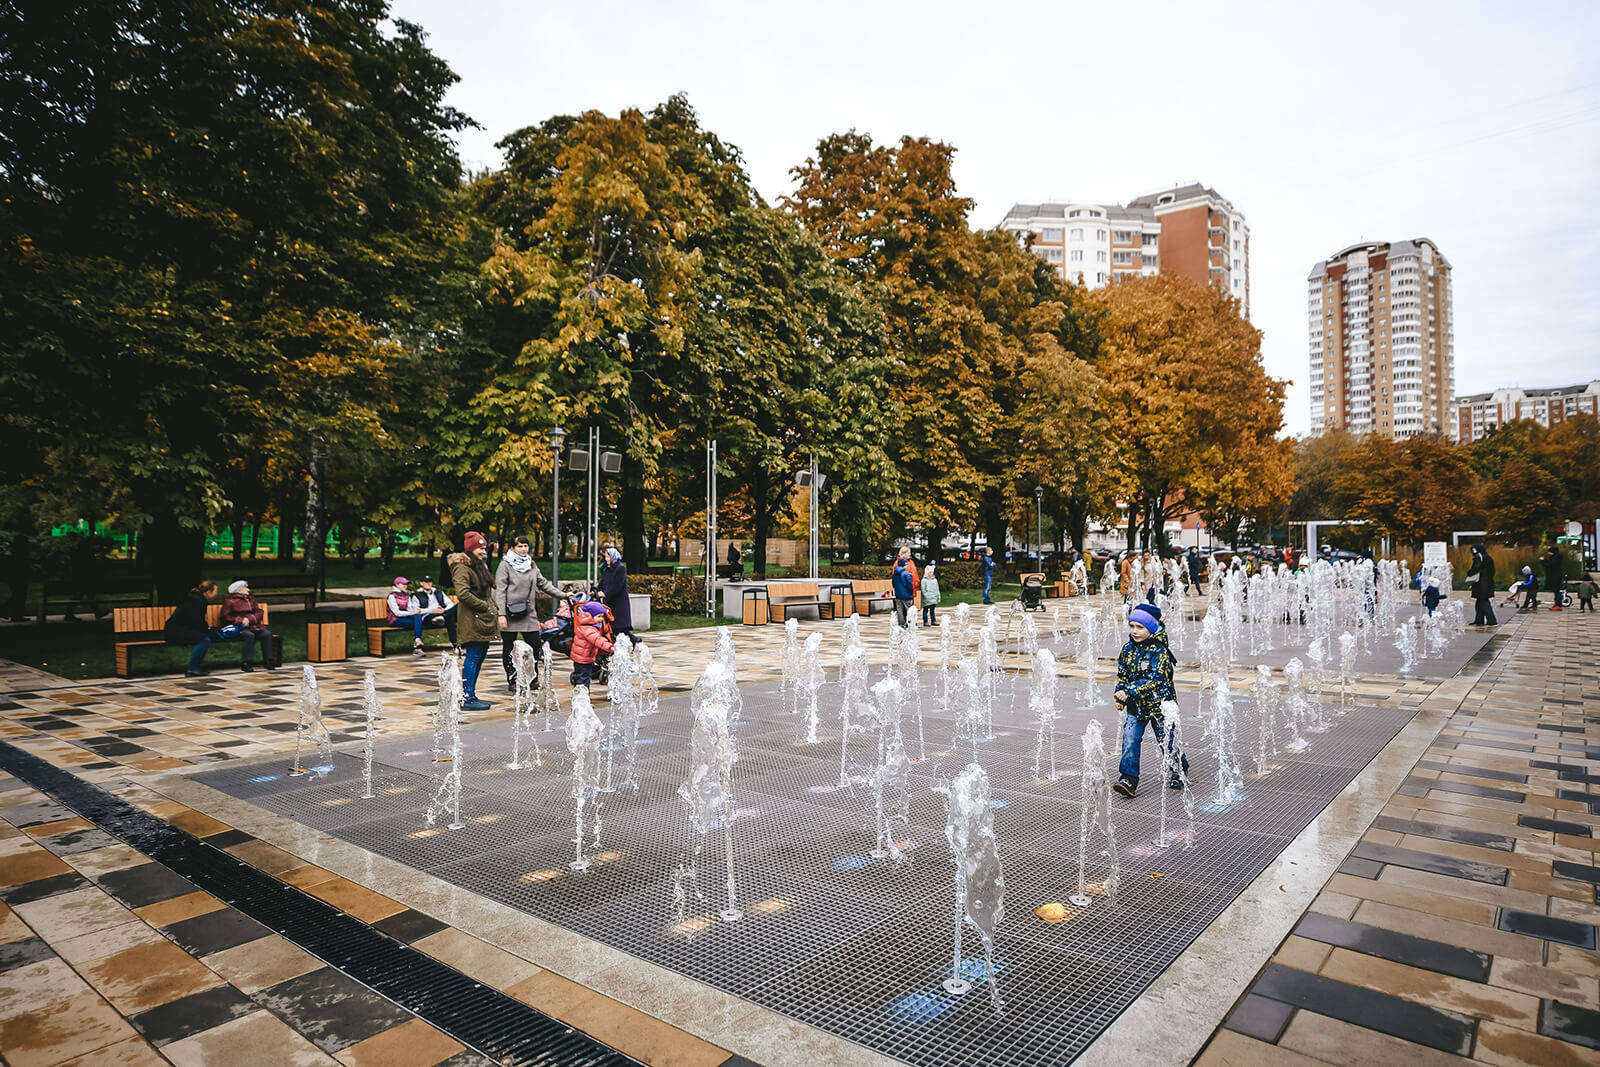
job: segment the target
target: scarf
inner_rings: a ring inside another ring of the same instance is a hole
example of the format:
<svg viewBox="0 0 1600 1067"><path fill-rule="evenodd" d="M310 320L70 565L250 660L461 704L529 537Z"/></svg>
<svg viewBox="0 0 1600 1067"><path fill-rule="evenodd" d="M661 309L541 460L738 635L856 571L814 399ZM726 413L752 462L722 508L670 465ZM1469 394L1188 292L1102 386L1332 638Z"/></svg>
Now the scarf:
<svg viewBox="0 0 1600 1067"><path fill-rule="evenodd" d="M533 560L531 555L523 556L512 550L507 552L504 558L513 570L520 574L527 574L533 569Z"/></svg>

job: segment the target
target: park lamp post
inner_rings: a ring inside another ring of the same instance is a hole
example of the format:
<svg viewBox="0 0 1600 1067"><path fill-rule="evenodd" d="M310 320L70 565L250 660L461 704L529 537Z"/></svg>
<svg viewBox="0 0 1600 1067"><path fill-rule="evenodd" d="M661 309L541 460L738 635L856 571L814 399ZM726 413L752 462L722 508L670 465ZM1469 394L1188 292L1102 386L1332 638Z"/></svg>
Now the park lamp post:
<svg viewBox="0 0 1600 1067"><path fill-rule="evenodd" d="M820 552L819 505L819 494L828 477L819 471L815 454L811 454L809 467L798 472L795 479L797 486L808 490L809 508L808 559L811 580L816 581L819 576Z"/></svg>
<svg viewBox="0 0 1600 1067"><path fill-rule="evenodd" d="M558 582L560 542L559 519L559 475L561 464L560 451L566 436L565 432L559 425L550 429L548 437L552 450L553 483L552 498L552 567L550 579L552 583Z"/></svg>
<svg viewBox="0 0 1600 1067"><path fill-rule="evenodd" d="M1043 485L1036 485L1034 492L1036 503L1036 542L1038 546L1038 565L1040 573L1044 572L1044 551L1042 541L1042 500L1044 493Z"/></svg>

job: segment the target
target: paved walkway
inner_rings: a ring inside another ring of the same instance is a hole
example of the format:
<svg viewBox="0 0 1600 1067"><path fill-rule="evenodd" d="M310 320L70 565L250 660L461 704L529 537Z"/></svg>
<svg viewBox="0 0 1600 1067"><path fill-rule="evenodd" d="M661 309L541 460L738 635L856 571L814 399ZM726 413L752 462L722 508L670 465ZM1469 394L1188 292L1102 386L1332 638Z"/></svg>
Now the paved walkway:
<svg viewBox="0 0 1600 1067"><path fill-rule="evenodd" d="M1432 1062L1469 1057L1487 1063L1600 1063L1600 965L1594 829L1600 821L1600 697L1596 682L1600 631L1594 616L1543 612L1503 627L1493 663L1475 683L1368 676L1360 700L1448 713L1441 733L1200 1054L1204 1064ZM9 1064L318 1064L487 1064L439 1030L15 779L0 775L0 1050ZM164 770L291 750L299 671L82 683L0 664L0 738L72 772L408 946L647 1063L730 1066L752 1062L651 1016L651 997L671 996L671 975L657 989L621 988L577 955L560 972L530 963L515 937L465 910L409 908L343 862L339 873L151 789ZM318 676L335 741L358 738L362 673L375 670L389 733L427 731L437 662L404 656L318 667ZM715 644L714 629L651 635L663 687L687 688ZM782 627L736 628L743 679L775 675ZM480 690L497 704L484 718L508 716L497 659L491 655ZM805 1059L803 1033L774 1036L771 1061ZM862 629L876 663L883 659L889 627L876 615ZM707 1006L738 1018L738 1003Z"/></svg>

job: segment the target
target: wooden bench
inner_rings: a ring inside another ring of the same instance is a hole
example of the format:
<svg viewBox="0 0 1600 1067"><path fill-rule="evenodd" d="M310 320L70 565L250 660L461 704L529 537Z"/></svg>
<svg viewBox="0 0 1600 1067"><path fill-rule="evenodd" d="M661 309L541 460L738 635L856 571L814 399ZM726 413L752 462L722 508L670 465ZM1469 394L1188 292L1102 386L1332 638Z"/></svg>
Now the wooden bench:
<svg viewBox="0 0 1600 1067"><path fill-rule="evenodd" d="M859 615L870 615L873 602L884 601L892 606L894 600L893 581L888 579L879 580L853 580L851 586L852 610Z"/></svg>
<svg viewBox="0 0 1600 1067"><path fill-rule="evenodd" d="M302 574L286 574L284 575L264 575L244 578L253 594L258 594L257 599L262 600L260 594L264 591L294 591L302 597L304 610L313 611L319 598L318 582Z"/></svg>
<svg viewBox="0 0 1600 1067"><path fill-rule="evenodd" d="M833 600L819 596L819 584L812 582L789 582L785 583L769 583L766 587L768 606L768 622L787 621L789 607L815 607L820 617L834 618Z"/></svg>
<svg viewBox="0 0 1600 1067"><path fill-rule="evenodd" d="M386 656L385 640L389 634L398 632L415 636L412 626L395 626L388 623L387 598L364 598L364 613L367 624L366 635L369 655L380 657ZM373 626L374 621L382 624Z"/></svg>
<svg viewBox="0 0 1600 1067"><path fill-rule="evenodd" d="M165 624L176 608L172 606L148 606L113 609L113 635L141 635L127 640L114 640L114 654L115 674L119 677L131 677L131 660L134 648L169 645L163 634ZM262 649L264 659L270 652L272 664L282 666L282 636L274 633L271 650ZM220 625L222 604L212 604L207 607L207 625L214 628ZM261 604L263 624L269 624L270 610L267 604Z"/></svg>
<svg viewBox="0 0 1600 1067"><path fill-rule="evenodd" d="M115 600L125 607L150 606L153 600L152 581L147 575L129 578L103 579L88 583L92 589L86 597L76 596L76 583L68 579L48 578L43 581L38 620L43 625L53 598L60 614L71 614L76 608L85 607L96 611L105 600Z"/></svg>

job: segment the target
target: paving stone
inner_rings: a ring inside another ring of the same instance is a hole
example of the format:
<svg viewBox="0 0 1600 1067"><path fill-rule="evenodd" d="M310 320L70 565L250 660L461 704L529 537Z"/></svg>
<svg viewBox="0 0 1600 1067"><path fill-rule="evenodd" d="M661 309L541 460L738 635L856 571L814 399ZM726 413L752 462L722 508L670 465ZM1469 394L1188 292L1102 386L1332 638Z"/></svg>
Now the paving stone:
<svg viewBox="0 0 1600 1067"><path fill-rule="evenodd" d="M1519 825L1530 828L1549 831L1555 833L1586 837L1593 837L1592 828L1587 825L1528 815L1522 815L1518 817Z"/></svg>
<svg viewBox="0 0 1600 1067"><path fill-rule="evenodd" d="M1403 999L1334 980L1269 963L1254 987L1254 993L1422 1045L1460 1055L1468 1055L1472 1044L1474 1024L1470 1018L1412 1003Z"/></svg>
<svg viewBox="0 0 1600 1067"><path fill-rule="evenodd" d="M0 944L0 973L7 972L19 967L25 967L54 958L56 955L44 941L36 937Z"/></svg>
<svg viewBox="0 0 1600 1067"><path fill-rule="evenodd" d="M379 930L400 941L408 944L445 929L449 925L415 909L406 910L379 920L371 924L373 928Z"/></svg>
<svg viewBox="0 0 1600 1067"><path fill-rule="evenodd" d="M1546 915L1538 915L1507 908L1502 910L1497 925L1499 929L1592 950L1596 948L1596 928L1592 925Z"/></svg>
<svg viewBox="0 0 1600 1067"><path fill-rule="evenodd" d="M1600 1011L1555 1000L1545 1002L1539 1026L1540 1033L1595 1049L1600 1050Z"/></svg>
<svg viewBox="0 0 1600 1067"><path fill-rule="evenodd" d="M24 904L75 891L90 885L89 881L70 868L66 873L51 876L0 889L0 899L13 908ZM45 853L55 863L62 862L52 855Z"/></svg>
<svg viewBox="0 0 1600 1067"><path fill-rule="evenodd" d="M1308 912L1295 927L1294 934L1381 958L1478 982L1487 980L1491 959L1489 955L1391 930Z"/></svg>
<svg viewBox="0 0 1600 1067"><path fill-rule="evenodd" d="M137 908L196 892L198 887L160 863L150 862L139 866L108 872L100 876L99 883L102 888L130 908Z"/></svg>
<svg viewBox="0 0 1600 1067"><path fill-rule="evenodd" d="M263 938L274 932L230 906L174 923L163 931L178 944L196 956L203 956Z"/></svg>
<svg viewBox="0 0 1600 1067"><path fill-rule="evenodd" d="M1500 885L1506 884L1508 872L1506 868L1427 853L1405 848L1359 843L1352 851L1351 856L1383 864L1392 864L1449 876ZM1353 873L1341 866L1342 873Z"/></svg>
<svg viewBox="0 0 1600 1067"><path fill-rule="evenodd" d="M1454 827L1442 824L1379 816L1374 822L1374 826L1403 834L1429 837L1510 852L1515 848L1516 841L1514 837Z"/></svg>
<svg viewBox="0 0 1600 1067"><path fill-rule="evenodd" d="M352 979L330 968L324 968L262 990L256 994L257 1000L311 1040L323 1051L332 1054L411 1018L408 1012Z"/></svg>
<svg viewBox="0 0 1600 1067"><path fill-rule="evenodd" d="M1295 1010L1293 1006L1287 1003L1252 994L1244 996L1226 1018L1223 1025L1228 1028L1269 1043L1275 1043L1282 1034Z"/></svg>
<svg viewBox="0 0 1600 1067"><path fill-rule="evenodd" d="M158 1047L195 1035L256 1011L258 1006L253 1000L228 984L222 984L131 1016L129 1020L147 1040Z"/></svg>

